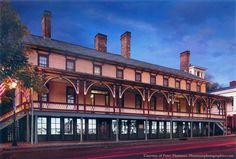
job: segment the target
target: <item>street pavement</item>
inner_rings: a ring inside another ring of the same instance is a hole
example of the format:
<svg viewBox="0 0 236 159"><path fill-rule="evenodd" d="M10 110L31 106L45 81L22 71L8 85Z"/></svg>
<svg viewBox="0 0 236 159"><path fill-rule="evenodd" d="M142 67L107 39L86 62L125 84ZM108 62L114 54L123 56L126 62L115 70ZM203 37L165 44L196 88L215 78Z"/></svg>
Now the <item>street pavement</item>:
<svg viewBox="0 0 236 159"><path fill-rule="evenodd" d="M194 139L180 140L177 139L173 140L162 140L134 141L114 143L115 142L99 142L79 144L75 144L71 143L70 144L60 143L62 144L49 143L48 146L41 144L32 147L28 146L16 148L9 148L11 147L2 148L0 158L3 159L69 159L103 159L114 158L119 159L124 158L130 159L153 158L162 158L166 159L173 158L218 158L222 159L225 158L236 159L236 136L227 136L228 137L192 138Z"/></svg>

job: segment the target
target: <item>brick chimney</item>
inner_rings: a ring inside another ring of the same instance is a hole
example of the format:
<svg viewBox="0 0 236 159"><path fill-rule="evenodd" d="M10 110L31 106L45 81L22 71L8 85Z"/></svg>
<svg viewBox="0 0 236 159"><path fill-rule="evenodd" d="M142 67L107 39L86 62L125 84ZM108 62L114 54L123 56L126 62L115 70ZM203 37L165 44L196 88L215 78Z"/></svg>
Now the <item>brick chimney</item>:
<svg viewBox="0 0 236 159"><path fill-rule="evenodd" d="M230 87L236 86L236 81L230 81L229 85L230 83Z"/></svg>
<svg viewBox="0 0 236 159"><path fill-rule="evenodd" d="M121 42L121 55L126 58L130 58L130 52L131 38L131 32L127 32L129 31L126 32L121 35L121 40L120 38Z"/></svg>
<svg viewBox="0 0 236 159"><path fill-rule="evenodd" d="M185 51L181 53L180 54L180 70L187 72L189 72L190 58L190 51L186 50L188 51Z"/></svg>
<svg viewBox="0 0 236 159"><path fill-rule="evenodd" d="M95 40L94 44L95 42L95 49L101 52L107 52L107 36L103 34L99 33L97 35L96 33Z"/></svg>
<svg viewBox="0 0 236 159"><path fill-rule="evenodd" d="M52 12L45 10L42 17L42 31L43 37L50 38L51 38L51 13Z"/></svg>

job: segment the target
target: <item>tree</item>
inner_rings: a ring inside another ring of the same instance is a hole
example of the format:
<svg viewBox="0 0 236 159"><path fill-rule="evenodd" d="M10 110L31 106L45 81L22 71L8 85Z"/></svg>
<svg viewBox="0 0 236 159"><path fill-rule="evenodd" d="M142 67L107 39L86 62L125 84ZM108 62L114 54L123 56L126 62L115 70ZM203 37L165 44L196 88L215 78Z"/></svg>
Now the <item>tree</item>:
<svg viewBox="0 0 236 159"><path fill-rule="evenodd" d="M29 34L27 27L21 23L20 19L17 13L10 5L9 1L1 1L0 4L0 82L8 83L12 79L17 80L19 87L24 88L33 88L37 93L42 94L47 92L47 88L43 84L44 79L43 75L39 73L33 66L29 64L26 52L30 52L30 48L27 48L23 43L23 38ZM10 98L6 96L5 99ZM8 95L8 93L5 94ZM3 100L4 102L4 97Z"/></svg>
<svg viewBox="0 0 236 159"><path fill-rule="evenodd" d="M207 73L205 78L208 82L209 81L206 85L206 90L207 92L211 92L218 89L222 88L222 86L218 83L213 81L213 79L214 79L212 75L208 74Z"/></svg>

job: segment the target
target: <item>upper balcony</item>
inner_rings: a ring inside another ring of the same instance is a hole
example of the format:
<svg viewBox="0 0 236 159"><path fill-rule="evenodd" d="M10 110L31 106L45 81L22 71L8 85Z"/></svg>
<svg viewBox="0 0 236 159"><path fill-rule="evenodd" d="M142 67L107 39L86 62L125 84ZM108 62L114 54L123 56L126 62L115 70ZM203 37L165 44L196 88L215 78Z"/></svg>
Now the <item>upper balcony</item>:
<svg viewBox="0 0 236 159"><path fill-rule="evenodd" d="M84 75L80 75L76 77L68 76L58 76L54 75L49 75L45 84L49 88L49 93L41 96L34 94L34 109L42 111L47 111L72 112L70 111L87 113L110 114L124 115L143 116L153 118L157 117L170 118L185 118L208 119L225 119L225 101L228 98L202 93L194 92L171 88L151 85L147 85L140 83L114 79L114 80L98 76ZM218 111L213 114L212 109L217 109Z"/></svg>

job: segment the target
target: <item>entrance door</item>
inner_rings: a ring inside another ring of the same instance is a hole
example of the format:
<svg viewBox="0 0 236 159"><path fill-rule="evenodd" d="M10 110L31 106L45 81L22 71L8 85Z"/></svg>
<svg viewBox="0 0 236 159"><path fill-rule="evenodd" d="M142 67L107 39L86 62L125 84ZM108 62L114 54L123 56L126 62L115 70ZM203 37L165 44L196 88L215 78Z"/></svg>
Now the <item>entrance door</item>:
<svg viewBox="0 0 236 159"><path fill-rule="evenodd" d="M109 138L109 122L105 120L101 120L103 121L100 121L99 125L100 125L98 129L99 129L99 134L98 138L101 140L108 140Z"/></svg>

